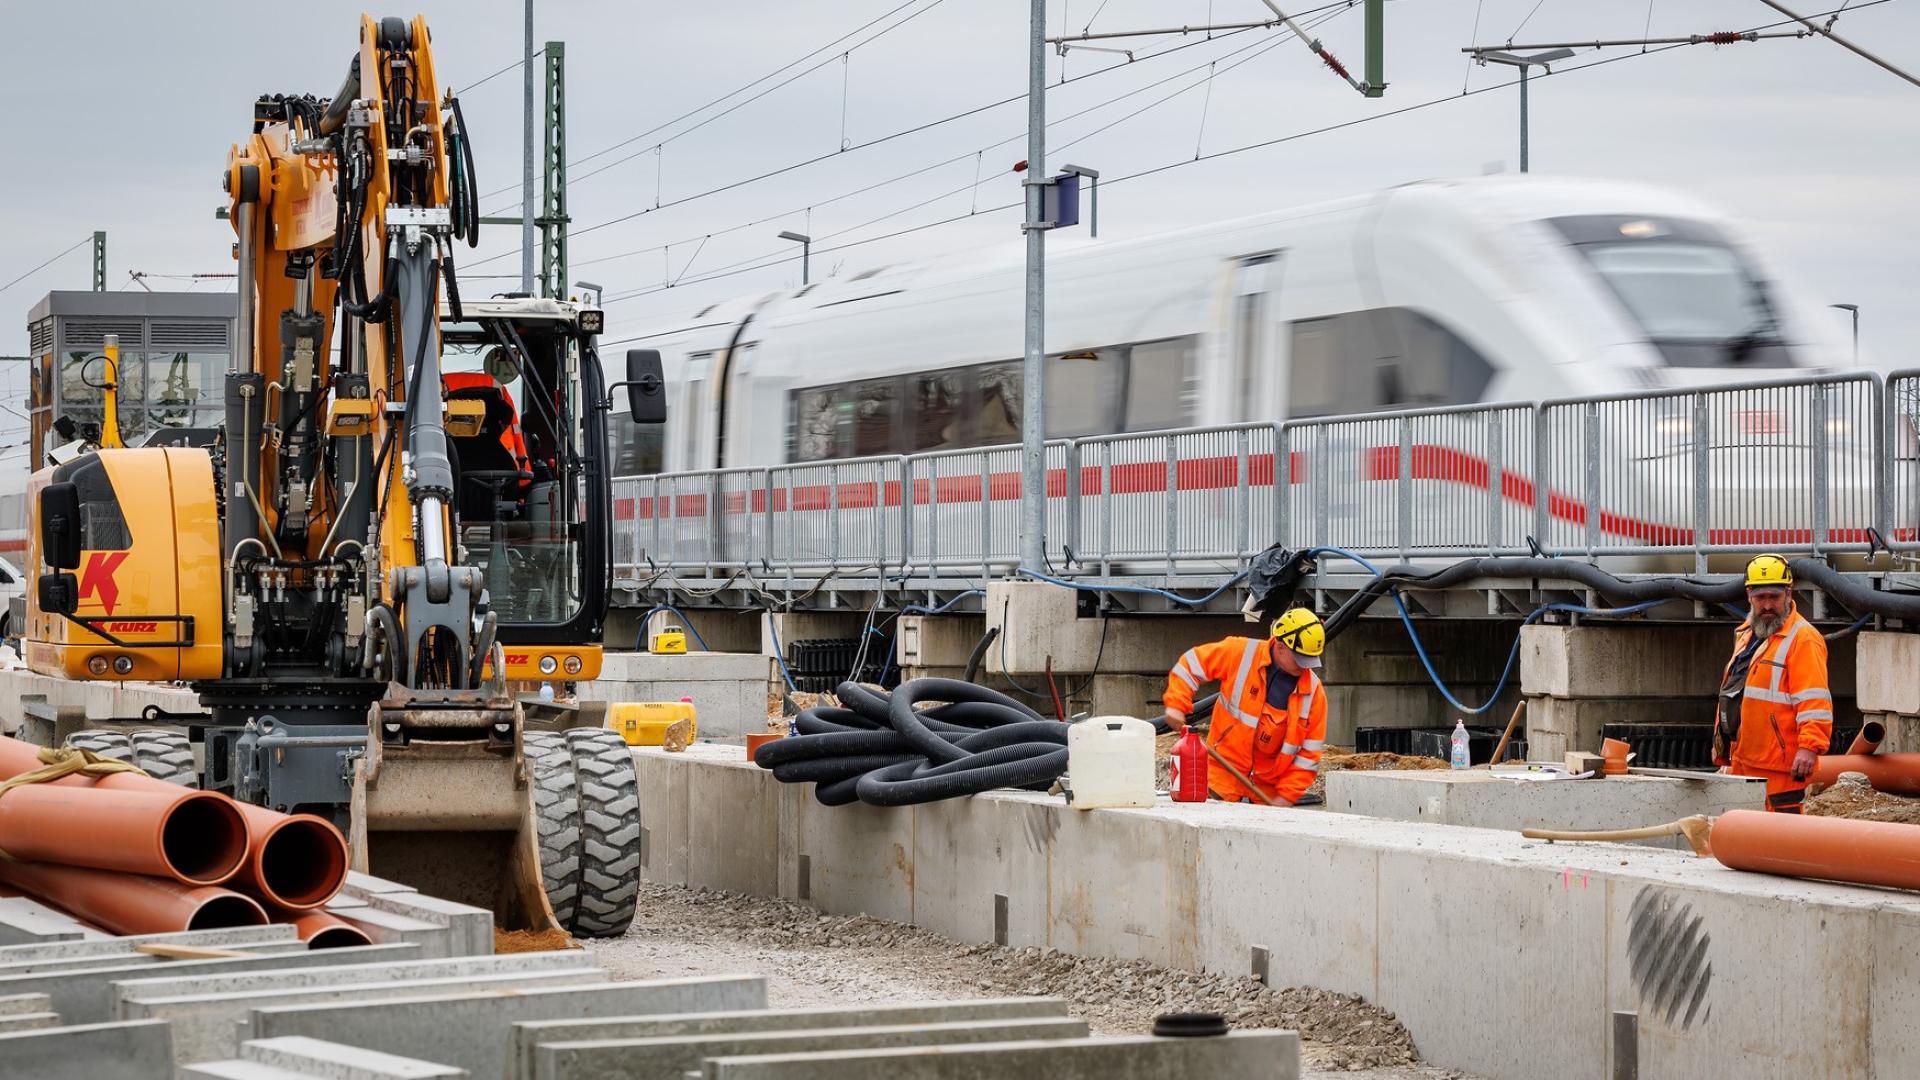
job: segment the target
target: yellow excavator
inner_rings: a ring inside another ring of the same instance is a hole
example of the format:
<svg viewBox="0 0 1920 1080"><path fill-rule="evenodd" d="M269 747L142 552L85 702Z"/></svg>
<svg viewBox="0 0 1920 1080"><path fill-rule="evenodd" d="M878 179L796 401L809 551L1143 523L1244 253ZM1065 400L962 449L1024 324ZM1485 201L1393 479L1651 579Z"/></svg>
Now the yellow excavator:
<svg viewBox="0 0 1920 1080"><path fill-rule="evenodd" d="M251 137L233 148L224 177L239 277L237 350L224 382L224 423L198 433L170 430L164 444L121 448L112 437L33 476L28 560L34 571L23 651L34 671L73 680L186 681L205 712L150 716L150 729L86 731L68 740L263 806L328 815L349 835L355 868L497 912L501 926L617 935L632 919L639 866L638 800L629 748L603 728L531 732L516 686L576 682L597 676L612 559L606 416L620 387L636 423L665 420L658 353L629 351L625 381L608 386L595 344L603 313L575 303L518 296L462 299L453 261L458 242L477 243L479 219L471 145L457 100L440 88L424 19L365 18L345 82L332 98L278 94L254 102Z"/></svg>

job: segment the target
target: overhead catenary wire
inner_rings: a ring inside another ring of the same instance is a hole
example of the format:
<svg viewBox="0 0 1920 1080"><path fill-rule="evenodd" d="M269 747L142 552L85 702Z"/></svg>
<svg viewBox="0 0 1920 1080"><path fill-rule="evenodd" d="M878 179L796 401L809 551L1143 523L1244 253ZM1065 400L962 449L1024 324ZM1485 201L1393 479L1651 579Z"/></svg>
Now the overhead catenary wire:
<svg viewBox="0 0 1920 1080"><path fill-rule="evenodd" d="M18 276L0 287L0 293L31 277L65 256L93 241L93 236L90 234L76 243Z"/></svg>
<svg viewBox="0 0 1920 1080"><path fill-rule="evenodd" d="M501 75L523 66L528 61L523 58L518 59L475 82L463 87L456 91L456 95L464 95ZM533 54L534 59L544 55L545 49L543 48Z"/></svg>

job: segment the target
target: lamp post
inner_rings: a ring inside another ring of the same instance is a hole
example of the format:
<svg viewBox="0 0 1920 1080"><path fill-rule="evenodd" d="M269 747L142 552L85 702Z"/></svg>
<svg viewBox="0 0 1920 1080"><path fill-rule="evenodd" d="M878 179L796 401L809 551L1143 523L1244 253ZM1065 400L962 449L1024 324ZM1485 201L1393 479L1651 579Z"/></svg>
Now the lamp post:
<svg viewBox="0 0 1920 1080"><path fill-rule="evenodd" d="M576 280L573 284L575 290L593 293L593 307L603 307L602 301L604 296L604 289L602 285L593 282Z"/></svg>
<svg viewBox="0 0 1920 1080"><path fill-rule="evenodd" d="M1860 310L1859 305L1848 303L1835 303L1828 306L1847 312L1851 315L1853 364L1857 367L1859 363L1859 340Z"/></svg>
<svg viewBox="0 0 1920 1080"><path fill-rule="evenodd" d="M803 286L809 283L809 263L811 236L791 231L782 231L777 238L802 244L802 282Z"/></svg>
<svg viewBox="0 0 1920 1080"><path fill-rule="evenodd" d="M1524 55L1497 50L1475 53L1475 59L1483 64L1490 62L1519 68L1520 114L1520 173L1529 172L1528 83L1530 67L1538 65L1551 74L1550 64L1576 55L1571 49L1560 48Z"/></svg>

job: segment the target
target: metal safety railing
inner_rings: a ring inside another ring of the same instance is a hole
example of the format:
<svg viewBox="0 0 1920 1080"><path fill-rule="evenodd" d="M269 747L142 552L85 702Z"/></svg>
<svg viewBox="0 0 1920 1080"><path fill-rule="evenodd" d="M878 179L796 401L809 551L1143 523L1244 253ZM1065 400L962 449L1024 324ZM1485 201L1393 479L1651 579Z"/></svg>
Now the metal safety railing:
<svg viewBox="0 0 1920 1080"><path fill-rule="evenodd" d="M1055 570L1114 577L1218 578L1276 542L1290 548L1333 547L1389 559L1549 553L1579 557L1732 553L1765 550L1838 552L1920 549L1920 369L1886 376L1865 372L1521 403L1497 403L1055 440L1047 443L1047 557ZM910 455L625 478L615 480L615 577L632 585L662 579L750 577L790 589L833 577L943 579L973 583L1019 566L1020 447L998 446Z"/></svg>

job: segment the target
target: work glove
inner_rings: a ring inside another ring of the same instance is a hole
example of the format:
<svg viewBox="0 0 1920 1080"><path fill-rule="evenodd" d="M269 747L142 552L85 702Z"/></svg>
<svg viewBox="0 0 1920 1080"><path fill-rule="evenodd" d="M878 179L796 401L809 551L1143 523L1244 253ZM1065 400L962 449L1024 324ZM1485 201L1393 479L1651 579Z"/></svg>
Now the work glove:
<svg viewBox="0 0 1920 1080"><path fill-rule="evenodd" d="M1817 762L1817 755L1815 751L1805 748L1800 748L1795 754L1790 769L1790 775L1795 782L1806 781L1812 775Z"/></svg>
<svg viewBox="0 0 1920 1080"><path fill-rule="evenodd" d="M1182 735L1187 731L1186 715L1179 710L1168 706L1163 713L1165 721L1171 734Z"/></svg>

